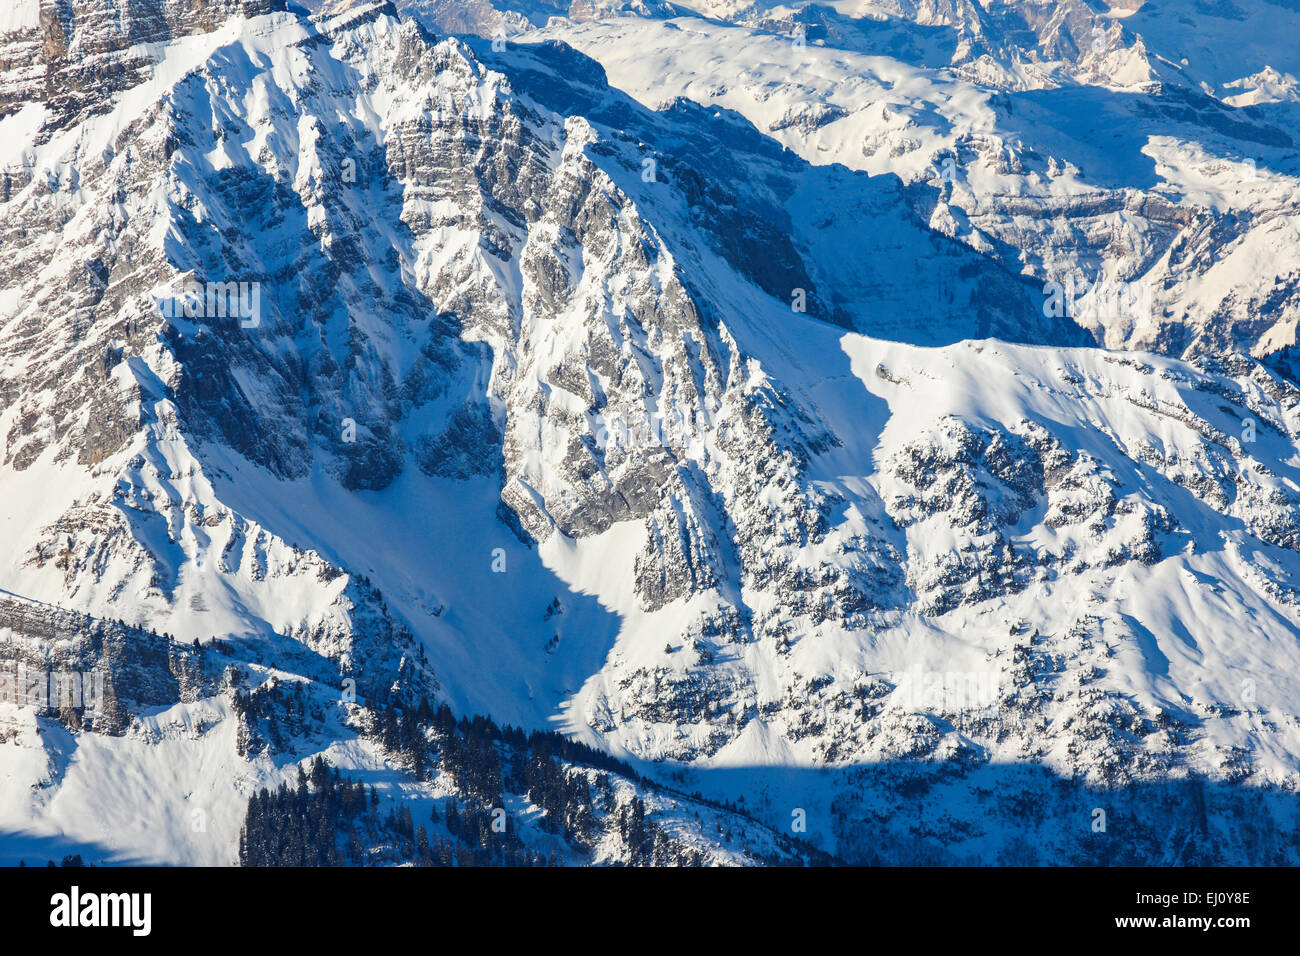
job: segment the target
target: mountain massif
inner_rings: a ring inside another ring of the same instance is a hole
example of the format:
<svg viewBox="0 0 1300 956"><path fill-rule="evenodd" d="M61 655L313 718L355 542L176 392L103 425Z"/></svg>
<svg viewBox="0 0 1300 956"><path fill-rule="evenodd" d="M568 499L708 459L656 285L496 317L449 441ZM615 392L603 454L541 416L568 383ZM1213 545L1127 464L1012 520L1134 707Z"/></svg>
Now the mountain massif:
<svg viewBox="0 0 1300 956"><path fill-rule="evenodd" d="M1284 0L1198 4L1194 16L1135 2L612 3L284 2L277 0L22 0L0 15L0 713L0 859L245 864L1293 863L1300 861L1300 396L1294 350L1300 310L1300 66L1284 37L1300 13Z"/></svg>

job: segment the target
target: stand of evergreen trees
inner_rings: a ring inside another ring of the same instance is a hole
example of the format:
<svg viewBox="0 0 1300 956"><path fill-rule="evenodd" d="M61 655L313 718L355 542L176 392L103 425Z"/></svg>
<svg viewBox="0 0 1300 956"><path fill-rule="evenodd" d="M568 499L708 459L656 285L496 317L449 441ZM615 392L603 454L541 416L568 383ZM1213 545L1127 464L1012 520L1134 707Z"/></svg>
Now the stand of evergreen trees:
<svg viewBox="0 0 1300 956"><path fill-rule="evenodd" d="M641 796L619 802L610 775L641 783L630 765L554 732L528 732L509 726L502 728L485 715L458 719L445 704L435 709L424 699L415 704L391 701L363 706L361 731L383 749L388 757L422 782L442 772L457 796L447 802L441 819L436 807L427 823L414 821L409 803L381 815L377 795L358 782L350 782L317 756L308 772L300 768L297 786L283 785L273 792L264 789L250 800L240 842L240 863L251 866L323 866L409 863L424 866L531 866L560 864L564 860L554 847L546 856L524 843L506 806L526 803L540 809L531 826L561 839L577 859L590 859L601 839L617 833L631 865L703 865L703 854L670 840L647 812ZM297 688L273 687L236 698L236 707L251 726L266 725L273 735L277 715L300 721L310 711Z"/></svg>
<svg viewBox="0 0 1300 956"><path fill-rule="evenodd" d="M536 826L563 838L578 854L587 855L602 834L587 773L573 771L574 763L605 768L596 785L608 808L614 805L609 770L635 780L631 768L601 752L554 734L499 727L489 718L480 716L458 720L444 704L435 711L424 699L417 706L368 706L362 720L369 736L419 780L427 779L431 767L446 772L458 794L439 821L436 808L429 825L414 822L408 805L380 815L378 797L358 782L350 782L317 756L308 772L300 769L297 785L262 790L250 799L240 840L239 861L247 866L328 866L407 862L427 866L505 865L518 866L555 865L562 861L554 849L547 857L524 844L505 809L508 794L523 798L543 811ZM647 816L639 797L611 817L637 863L653 862L657 843L663 861L666 842ZM235 707L249 720L264 718L272 735L276 715L301 716L302 700L292 689L280 687L256 694L238 694Z"/></svg>
<svg viewBox="0 0 1300 956"><path fill-rule="evenodd" d="M347 862L339 848L341 836L350 852L382 833L374 813L378 802L372 793L368 799L364 784L345 780L319 756L312 763L310 776L300 767L297 788L282 784L274 793L264 788L250 799L240 839L239 858L242 866L339 866L348 862L359 864L363 860L355 857Z"/></svg>
<svg viewBox="0 0 1300 956"><path fill-rule="evenodd" d="M236 747L241 756L254 755L272 750L282 750L292 738L306 734L314 727L318 728L324 725L325 715L319 706L311 702L302 683L294 681L282 681L272 678L248 692L235 690L232 703L239 720Z"/></svg>

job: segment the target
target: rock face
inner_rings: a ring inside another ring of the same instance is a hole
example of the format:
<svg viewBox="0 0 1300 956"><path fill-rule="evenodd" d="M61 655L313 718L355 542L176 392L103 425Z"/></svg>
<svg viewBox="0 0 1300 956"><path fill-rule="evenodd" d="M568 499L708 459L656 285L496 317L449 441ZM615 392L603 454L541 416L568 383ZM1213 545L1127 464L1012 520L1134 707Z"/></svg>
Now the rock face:
<svg viewBox="0 0 1300 956"><path fill-rule="evenodd" d="M211 664L200 649L182 647L167 638L118 623L97 621L84 615L7 596L0 596L0 623L8 639L0 645L0 672L5 678L3 701L12 704L22 702L43 713L56 713L69 728L119 737L128 727L132 710L195 700L216 691Z"/></svg>
<svg viewBox="0 0 1300 956"><path fill-rule="evenodd" d="M691 837L705 860L811 859L770 835L805 812L809 840L845 860L1024 858L1028 837L981 825L978 800L949 812L950 825L909 841L904 804L920 791L994 795L1000 815L1025 801L1051 807L1033 839L1083 860L1119 857L1071 838L1077 799L1114 791L1132 833L1143 787L1177 804L1181 786L1217 810L1145 859L1198 859L1187 840L1217 840L1230 860L1294 860L1294 849L1248 837L1230 819L1244 805L1291 832L1286 797L1300 783L1300 395L1285 373L1241 354L1206 355L1212 341L1246 352L1254 346L1238 311L1157 336L1170 356L1106 352L1081 346L1096 329L1052 308L1036 267L1095 236L1041 244L1064 218L1132 215L1171 229L1164 261L1189 297L1236 237L1231 217L1158 200L1155 190L957 200L950 181L930 190L856 169L809 163L821 135L862 112L789 113L757 129L743 117L680 100L656 112L609 85L604 69L550 33L503 45L435 33L383 3L334 6L314 18L275 5L172 2L109 17L109 4L41 4L2 36L4 250L0 278L0 581L15 597L8 660L108 668L117 701L112 717L0 709L18 788L0 827L50 826L102 841L46 799L57 788L63 807L91 800L109 761L139 761L142 779L159 775L142 752L217 769L158 785L155 810L170 820L194 792L216 824L203 843L178 817L134 850L158 859L233 862L247 796L323 752L337 767L389 767L449 798L374 727L373 707L408 712L423 698L571 737L606 752L675 763L665 774L758 815L752 845ZM14 614L65 615L72 642ZM997 145L966 157L1022 175ZM601 25L573 43L603 53ZM624 849L592 850L593 859L629 862Z"/></svg>
<svg viewBox="0 0 1300 956"><path fill-rule="evenodd" d="M198 4L189 0L149 0L117 6L96 0L20 0L13 15L16 28L7 34L4 57L5 80L0 95L0 112L8 113L26 103L42 102L59 128L70 126L110 107L109 95L132 88L149 78L153 60L141 50L144 44L165 44L176 39L212 31L233 16L253 16L287 8L286 0L209 0Z"/></svg>

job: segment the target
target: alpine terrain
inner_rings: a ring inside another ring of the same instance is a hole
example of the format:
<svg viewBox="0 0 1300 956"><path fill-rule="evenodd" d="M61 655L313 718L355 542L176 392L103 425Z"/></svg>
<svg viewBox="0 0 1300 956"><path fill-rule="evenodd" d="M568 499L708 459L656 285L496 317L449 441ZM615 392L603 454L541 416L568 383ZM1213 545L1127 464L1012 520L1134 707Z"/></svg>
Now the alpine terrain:
<svg viewBox="0 0 1300 956"><path fill-rule="evenodd" d="M0 862L347 865L1300 864L1300 8L1294 0L823 0L572 0L10 0L0 23Z"/></svg>

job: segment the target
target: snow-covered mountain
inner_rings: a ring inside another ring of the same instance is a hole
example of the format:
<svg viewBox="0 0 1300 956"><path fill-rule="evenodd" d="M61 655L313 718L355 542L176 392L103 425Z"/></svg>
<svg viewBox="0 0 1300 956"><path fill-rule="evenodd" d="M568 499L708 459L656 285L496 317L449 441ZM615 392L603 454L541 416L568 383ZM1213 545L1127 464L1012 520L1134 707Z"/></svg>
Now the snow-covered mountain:
<svg viewBox="0 0 1300 956"><path fill-rule="evenodd" d="M1292 66L1266 30L1230 64L1185 47L1165 14L1076 3L754 5L332 3L315 13L272 0L19 3L0 18L0 542L0 681L0 844L5 856L229 863L304 862L302 833L276 824L278 784L336 793L315 757L374 787L380 812L329 797L347 860L519 861L666 863L1296 861L1300 767L1300 396L1292 370L1299 240ZM16 699L19 669L104 677L88 708ZM1250 17L1296 16L1260 0ZM1080 43L1101 23L1105 49Z"/></svg>

